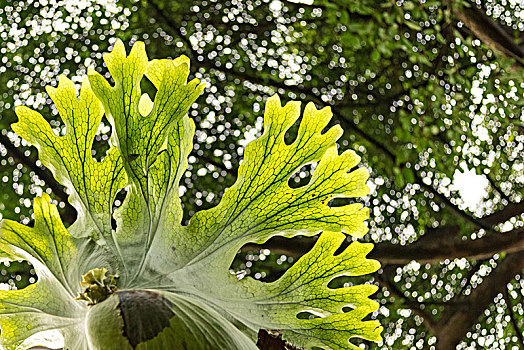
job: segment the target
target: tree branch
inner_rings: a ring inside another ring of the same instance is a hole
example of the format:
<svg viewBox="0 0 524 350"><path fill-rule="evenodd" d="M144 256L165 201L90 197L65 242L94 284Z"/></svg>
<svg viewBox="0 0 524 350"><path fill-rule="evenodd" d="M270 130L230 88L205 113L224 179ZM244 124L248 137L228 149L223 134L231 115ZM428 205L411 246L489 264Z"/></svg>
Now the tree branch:
<svg viewBox="0 0 524 350"><path fill-rule="evenodd" d="M483 217L479 219L484 225L493 226L503 223L515 216L522 215L524 212L524 201L517 203L510 203L500 210L492 214Z"/></svg>
<svg viewBox="0 0 524 350"><path fill-rule="evenodd" d="M479 259L491 258L495 254L504 252L511 253L524 252L524 228L519 228L509 232L489 234L481 238L473 240L462 240L458 238L450 239L425 239L421 237L420 241L407 245L394 244L387 242L376 243L374 248L367 257L376 259L383 263L392 264L405 264L414 260L421 263L432 263L450 259L460 258ZM289 256L300 257L311 249L316 241L315 237L286 238L282 237L274 237L261 245L251 243L244 246L242 251L257 250L266 248L277 254L284 254Z"/></svg>
<svg viewBox="0 0 524 350"><path fill-rule="evenodd" d="M461 7L452 6L453 12L475 36L492 49L500 52L508 57L514 58L520 66L524 67L524 49L520 47L506 31L496 22L479 9L478 9L473 2L470 7L460 6Z"/></svg>
<svg viewBox="0 0 524 350"><path fill-rule="evenodd" d="M492 231L491 226L487 224L481 220L472 216L461 209L456 204L452 203L450 199L436 190L433 186L426 184L421 177L417 174L415 174L415 182L419 184L422 188L431 193L441 202L445 204L447 207L451 208L454 212L467 221L475 225L476 227L485 229L487 231Z"/></svg>
<svg viewBox="0 0 524 350"><path fill-rule="evenodd" d="M493 300L500 291L500 286L504 286L508 283L519 273L521 273L524 266L524 254L519 253L510 254L503 260L498 265L491 274L478 287L473 290L469 296L460 296L461 300L467 298L468 303L453 309L447 309L439 320L437 329L435 333L438 339L438 349L455 349L456 345L463 339L468 330L476 323L483 312Z"/></svg>
<svg viewBox="0 0 524 350"><path fill-rule="evenodd" d="M238 175L237 173L239 169L233 168L230 169L225 166L223 162L215 160L211 158L204 155L200 156L199 155L195 155L196 158L214 166L216 168L226 172L230 175L236 178ZM192 154L194 153L193 151Z"/></svg>
<svg viewBox="0 0 524 350"><path fill-rule="evenodd" d="M190 41L182 34L179 23L178 24L169 17L164 14L164 10L159 8L158 4L154 1L148 1L147 4L149 6L154 10L156 15L164 21L170 28L184 43L188 47L189 51L186 51L192 60L196 60L196 56L197 54L194 50L192 46Z"/></svg>
<svg viewBox="0 0 524 350"><path fill-rule="evenodd" d="M484 259L480 259L475 262L464 277L463 276L463 281L465 281L466 282L461 282L461 287L459 292L454 294L457 295L464 295L464 291L469 287L471 286L473 276L479 271L483 264L487 262L490 259L488 258Z"/></svg>
<svg viewBox="0 0 524 350"><path fill-rule="evenodd" d="M495 254L504 252L509 253L524 252L524 229L520 228L507 233L493 233L481 238L473 240L448 239L444 240L432 239L414 243L409 245L402 245L387 243L378 243L368 257L384 262L400 264L405 264L415 259L418 263L429 263L458 258L479 259L490 258Z"/></svg>

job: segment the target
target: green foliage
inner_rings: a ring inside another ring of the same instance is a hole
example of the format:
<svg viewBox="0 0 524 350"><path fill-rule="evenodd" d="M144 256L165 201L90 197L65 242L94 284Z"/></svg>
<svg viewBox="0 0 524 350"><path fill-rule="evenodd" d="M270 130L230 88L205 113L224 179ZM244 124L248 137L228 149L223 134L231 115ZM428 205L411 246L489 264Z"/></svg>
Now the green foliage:
<svg viewBox="0 0 524 350"><path fill-rule="evenodd" d="M148 61L143 43L137 41L127 57L122 41L117 41L111 53L103 56L114 83L112 87L100 73L90 69L77 98L74 82L62 76L58 87L47 89L66 126L65 133L56 135L41 114L26 107L17 107L18 121L12 129L38 149L41 161L67 189L70 202L77 211L77 220L66 229L55 206L46 193L34 200L35 227L28 227L10 220L2 220L0 228L0 246L3 260L26 260L34 266L39 280L25 289L0 292L0 319L2 345L7 349L26 348L36 345L50 346L48 332L61 333L66 349L102 349L110 346L121 349L159 349L185 347L193 349L254 349L257 332L261 328L282 330L284 338L298 346L340 349L359 348L348 341L356 337L379 342L382 328L377 321L362 321L379 306L368 297L379 289L372 283L334 288L328 284L340 276L359 276L377 271L379 262L365 258L373 244L354 242L337 253L348 234L360 239L367 231L364 221L370 214L360 203L333 206L330 202L337 198L354 198L368 195L368 170L358 166L360 159L352 150L338 154L336 142L343 134L339 125L325 130L332 116L329 108L318 110L310 103L305 108L294 140L287 143L286 134L301 116L299 102L290 102L283 107L277 94L266 102L263 134L246 147L236 182L226 191L217 207L197 212L186 226L182 225L183 211L179 197L179 182L187 167L195 126L186 113L205 87L197 79L187 82L190 61L185 57ZM274 236L319 235L314 247L276 281L267 284L248 277L240 280L228 270L238 250L250 242L263 243ZM110 146L101 162L92 159L91 148L104 113L112 127ZM294 189L288 185L289 178L306 164L318 164L309 182ZM142 94L140 84L144 74L156 88L153 102L147 93ZM122 205L116 208L115 199L122 188L127 192Z"/></svg>
<svg viewBox="0 0 524 350"><path fill-rule="evenodd" d="M101 57L119 37L128 45L140 39L146 43L150 59L186 55L191 58L190 76L206 82L205 95L194 103L188 113L197 126L186 169L181 176L180 189L184 224L200 210L216 206L226 190L234 184L245 144L262 133L261 111L268 97L277 92L284 103L291 100L311 100L318 106L331 106L334 115L329 125L339 123L346 132L336 143L343 149L353 148L373 173L369 181L373 195L361 199L370 210L370 233L362 239L405 252L417 251L418 244L430 243L445 256L453 253L441 245L455 238L463 242L491 235L477 228L471 220L515 206L511 202L522 201L524 178L522 174L524 75L522 69L474 35L472 30L456 17L461 5L477 6L519 42L524 29L519 1L492 0L478 1L438 1L314 0L312 5L286 0L99 1L27 0L5 0L0 15L0 215L33 226L32 197L48 192L68 229L76 216L63 189L37 159L37 151L9 128L16 119L13 106L23 104L40 112L56 135L66 134L64 123L43 87L56 84L63 73L78 85L91 65L103 76L110 77ZM380 287L374 297L382 306L374 313L384 326L383 343L353 342L367 349L424 349L436 346L438 325L447 312L472 302L476 290L497 275L508 254L503 253L479 260L470 258L402 264L376 254L385 266L370 278ZM492 297L492 302L474 307L484 312L479 319L470 316L460 348L522 348L517 336L524 323L523 304L524 280L518 276L507 285L510 298ZM260 246L243 247L231 267L233 272L266 281L274 281L300 257L300 239L290 244L275 240ZM22 288L36 279L33 267L12 261L0 267L1 288ZM471 193L485 196L471 207L464 198L458 176L466 167L482 180ZM91 152L98 161L106 156L111 129L106 118L102 118ZM305 166L291 176L290 187L305 186L310 180L314 166ZM495 230L517 228L523 224L522 214L493 226ZM141 81L142 90L153 96L156 89L147 79ZM337 278L336 284L369 282L367 276L346 281ZM284 138L292 140L298 128L295 124ZM121 190L114 204L119 207L124 197ZM505 282L492 291L504 293Z"/></svg>

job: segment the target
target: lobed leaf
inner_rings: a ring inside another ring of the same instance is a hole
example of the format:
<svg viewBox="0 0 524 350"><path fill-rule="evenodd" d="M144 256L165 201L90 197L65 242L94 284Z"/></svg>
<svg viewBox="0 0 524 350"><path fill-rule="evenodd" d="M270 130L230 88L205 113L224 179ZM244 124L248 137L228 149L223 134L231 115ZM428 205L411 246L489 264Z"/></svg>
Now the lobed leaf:
<svg viewBox="0 0 524 350"><path fill-rule="evenodd" d="M0 340L3 346L9 349L18 348L26 339L43 331L61 329L65 338L82 331L86 308L84 303L73 300L80 291L80 275L99 265L110 266L105 251L91 240L73 238L67 231L59 216L56 206L51 205L49 195L45 194L40 198L35 198L34 204L35 222L33 229L9 220L2 220L0 226L0 255L5 260L27 260L33 265L38 276L38 282L22 290L8 291L0 291L0 324L2 330ZM25 344L24 349L36 344L30 342ZM41 337L34 340L41 343Z"/></svg>
<svg viewBox="0 0 524 350"><path fill-rule="evenodd" d="M323 230L337 231L361 237L368 231L363 221L368 218L370 212L359 203L336 207L330 207L330 201L335 198L354 198L368 194L369 190L366 183L369 174L363 166L353 171L361 159L352 151L346 151L339 155L336 146L336 141L343 132L338 125L323 132L332 116L329 108L317 110L311 102L306 106L296 140L288 146L284 140L285 132L300 118L300 104L293 101L282 107L276 94L267 101L264 119L264 134L246 147L244 160L240 166L237 180L233 186L225 192L220 204L214 208L196 213L185 230L185 236L195 238L189 243L202 251L191 249L194 256L189 264L208 258L213 259L219 270L227 269L237 251L248 242L262 243L274 236L316 235ZM288 181L292 174L305 165L314 162L319 162L308 185L295 189L289 186Z"/></svg>
<svg viewBox="0 0 524 350"><path fill-rule="evenodd" d="M69 200L78 212L77 228L70 231L77 237L91 236L97 239L110 236L111 230L111 222L112 204L119 189L125 185L125 176L121 159L118 151L115 147L111 147L102 162L98 162L93 159L91 152L93 141L104 113L103 107L92 91L87 78L83 81L79 97L77 97L76 90L73 82L64 76L60 76L58 88L47 87L47 91L54 102L65 125L65 134L61 136L56 136L49 124L39 113L24 106L17 107L16 112L20 121L12 125L13 130L19 135L38 149L41 162L52 171L55 178L68 189L70 196Z"/></svg>
<svg viewBox="0 0 524 350"><path fill-rule="evenodd" d="M361 159L352 150L338 154L336 142L343 132L339 126L327 128L331 115L329 108L318 110L310 103L305 108L296 139L290 144L285 143L285 135L301 116L298 101L282 106L276 94L267 101L263 135L246 147L236 183L225 192L218 206L195 214L188 226L181 226L182 210L177 187L188 165L187 158L192 149L195 124L185 115L203 88L196 79L187 83L189 62L186 56L171 60L148 60L143 43L137 42L127 57L122 41L117 41L111 53L103 56L115 83L113 87L99 74L90 69L77 98L73 82L61 76L59 86L48 90L66 126L65 135L57 136L41 115L25 107L18 107L19 122L14 125L15 131L38 148L42 162L69 191L71 202L78 211L78 220L66 230L47 194L34 200L35 224L33 229L4 219L0 226L0 257L9 260L23 259L32 263L39 277L37 283L23 290L0 292L1 344L8 348L26 348L49 343L47 334L59 332L67 349L103 349L110 345L124 349L164 349L169 346L202 349L228 348L254 349L259 328L281 329L285 338L299 346L339 349L357 348L348 341L353 337L379 341L381 328L377 321L362 321L379 306L368 297L378 289L373 285L359 285L332 289L328 284L339 276L357 276L378 270L379 263L365 258L373 245L354 242L340 254L335 254L348 234L360 239L368 230L364 223L370 213L355 199L368 194L367 169L357 166ZM240 281L228 271L236 253L247 242L263 243L274 236L319 235L316 246L274 283L262 283L249 277ZM101 163L91 157L92 142L104 113L112 125L111 147ZM309 182L304 187L290 188L289 178L303 166L318 162ZM157 89L154 101L139 89L144 73ZM124 187L127 194L122 206L114 210L114 197ZM96 281L104 280L106 269L112 275L110 288L103 289ZM331 206L334 198L348 198L355 203L342 206ZM100 277L81 284L80 277L89 272ZM93 303L90 307L74 298L81 294ZM102 298L96 293L101 287L105 292ZM313 315L311 319L301 318L305 314Z"/></svg>
<svg viewBox="0 0 524 350"><path fill-rule="evenodd" d="M114 130L113 138L122 156L127 176L130 180L125 203L116 215L117 222L116 245L123 264L123 283L133 283L146 267L146 259L157 234L164 221L179 225L181 220L181 209L178 196L178 183L187 166L187 157L192 147L192 137L194 133L194 125L188 118L182 119L204 88L197 78L186 84L189 73L189 59L183 56L173 60L164 59L148 61L143 42L136 42L127 58L123 42L117 41L111 53L104 55L104 60L116 84L112 88L105 78L91 69L88 73L94 92L103 104L105 112ZM144 73L157 89L154 102L145 94L141 96L140 83ZM138 265L136 272L130 272L129 265Z"/></svg>

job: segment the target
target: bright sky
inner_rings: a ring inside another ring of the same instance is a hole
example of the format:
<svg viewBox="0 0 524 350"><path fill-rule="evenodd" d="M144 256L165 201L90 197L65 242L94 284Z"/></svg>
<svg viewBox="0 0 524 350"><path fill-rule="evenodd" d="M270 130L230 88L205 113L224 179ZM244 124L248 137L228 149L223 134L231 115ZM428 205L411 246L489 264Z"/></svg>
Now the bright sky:
<svg viewBox="0 0 524 350"><path fill-rule="evenodd" d="M456 169L453 177L453 182L450 188L452 190L458 191L465 204L470 210L475 211L479 206L483 198L487 197L487 187L489 183L485 176L476 174L475 169L468 169L463 166L462 172L458 169Z"/></svg>
<svg viewBox="0 0 524 350"><path fill-rule="evenodd" d="M450 188L453 191L458 191L465 204L470 210L475 211L479 206L482 201L487 195L487 188L489 184L487 178L483 175L476 174L475 169L468 169L466 163L461 163L459 168L456 169L453 176L453 182ZM481 84L481 80L489 76L491 72L491 67L483 65L479 74L479 80L474 80L472 83L471 93L473 97L473 103L478 104L487 104L494 101L494 96L484 96L484 90ZM472 121L472 128L475 123L474 135L481 140L486 141L488 137L487 129L482 126L483 115L474 115Z"/></svg>

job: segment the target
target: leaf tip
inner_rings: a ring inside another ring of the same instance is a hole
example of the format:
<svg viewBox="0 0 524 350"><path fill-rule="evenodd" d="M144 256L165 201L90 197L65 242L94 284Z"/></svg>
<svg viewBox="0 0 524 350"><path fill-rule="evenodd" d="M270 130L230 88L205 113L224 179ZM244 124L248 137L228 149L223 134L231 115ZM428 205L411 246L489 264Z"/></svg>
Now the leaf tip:
<svg viewBox="0 0 524 350"><path fill-rule="evenodd" d="M41 206L52 203L51 202L51 197L46 193L44 192L39 196L34 197L34 201L33 202L34 206Z"/></svg>
<svg viewBox="0 0 524 350"><path fill-rule="evenodd" d="M173 60L173 64L176 66L182 65L183 64L187 64L188 68L190 65L190 59L185 55L181 55Z"/></svg>
<svg viewBox="0 0 524 350"><path fill-rule="evenodd" d="M281 100L278 94L274 93L272 96L268 98L266 102L266 106L273 105L273 104L279 106L277 107L282 107L281 102Z"/></svg>
<svg viewBox="0 0 524 350"><path fill-rule="evenodd" d="M125 46L123 42L119 37L115 42L112 49L110 53L104 54L106 55L115 54L113 55L123 56L125 57L126 55Z"/></svg>
<svg viewBox="0 0 524 350"><path fill-rule="evenodd" d="M24 114L26 109L28 109L28 107L21 105L17 106L15 106L14 111L15 109L15 113L20 119L21 114ZM14 123L13 125L15 125Z"/></svg>
<svg viewBox="0 0 524 350"><path fill-rule="evenodd" d="M87 71L87 75L88 77L92 75L98 74L94 68L95 67L91 66L89 67L88 67Z"/></svg>
<svg viewBox="0 0 524 350"><path fill-rule="evenodd" d="M144 42L140 41L136 41L133 45L130 52L129 57L131 59L143 60L145 58L146 62L148 60L145 48L145 46ZM125 47L124 49L124 57L125 55ZM122 45L123 47L123 42Z"/></svg>

